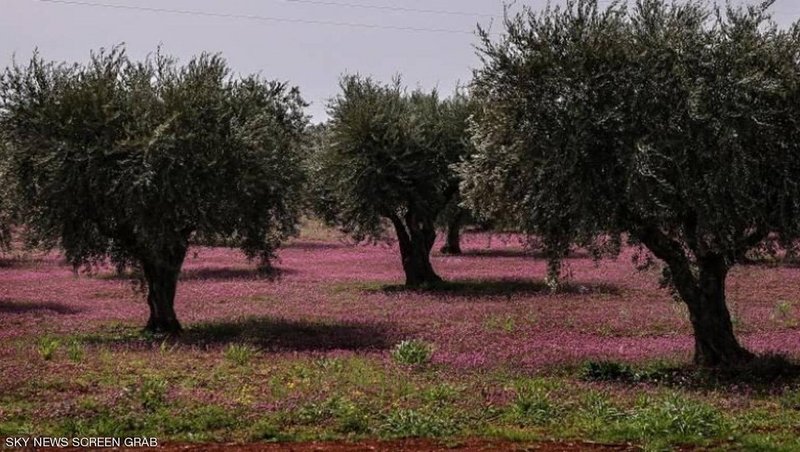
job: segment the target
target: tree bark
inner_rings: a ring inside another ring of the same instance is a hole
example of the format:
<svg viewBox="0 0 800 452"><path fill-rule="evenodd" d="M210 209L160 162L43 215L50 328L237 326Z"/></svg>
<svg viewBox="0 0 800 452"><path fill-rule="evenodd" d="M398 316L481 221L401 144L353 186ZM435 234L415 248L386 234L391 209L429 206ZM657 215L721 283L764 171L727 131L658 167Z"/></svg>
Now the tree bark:
<svg viewBox="0 0 800 452"><path fill-rule="evenodd" d="M731 367L745 364L754 358L753 354L741 346L735 336L731 319L726 303L725 290L726 277L730 267L722 255L705 252L696 258L697 273L692 271L692 265L681 245L655 228L647 228L638 231L638 237L655 255L667 264L671 273L672 283L683 301L687 304L693 329L695 342L694 362L699 365L709 367Z"/></svg>
<svg viewBox="0 0 800 452"><path fill-rule="evenodd" d="M445 245L440 250L443 254L456 255L461 255L462 251L460 245L460 236L461 224L463 213L459 210L453 217L447 226Z"/></svg>
<svg viewBox="0 0 800 452"><path fill-rule="evenodd" d="M186 252L186 247L172 253L143 261L142 266L148 288L147 301L151 313L145 330L155 333L164 334L179 334L182 330L174 309L174 301L178 279Z"/></svg>
<svg viewBox="0 0 800 452"><path fill-rule="evenodd" d="M435 272L430 261L430 253L434 245L436 234L435 227L431 221L417 221L414 215L410 213L406 215L405 222L395 215L390 216L396 231L400 247L402 263L406 278L406 285L412 287L433 285L443 281Z"/></svg>
<svg viewBox="0 0 800 452"><path fill-rule="evenodd" d="M695 342L695 351L694 360L696 364L709 367L730 367L744 364L753 359L754 355L741 346L735 336L730 314L726 304L725 285L728 269L722 258L715 256L700 260L697 286L686 299L694 332Z"/></svg>

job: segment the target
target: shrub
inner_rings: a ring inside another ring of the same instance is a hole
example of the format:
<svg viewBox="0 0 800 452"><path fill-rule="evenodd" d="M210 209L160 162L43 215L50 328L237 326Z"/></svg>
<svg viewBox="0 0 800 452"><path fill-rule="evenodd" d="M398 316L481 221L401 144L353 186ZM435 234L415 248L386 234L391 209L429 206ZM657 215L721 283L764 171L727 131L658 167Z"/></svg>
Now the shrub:
<svg viewBox="0 0 800 452"><path fill-rule="evenodd" d="M425 341L417 340L404 340L396 345L392 351L392 355L395 361L401 364L413 366L420 366L430 362L433 354L433 346Z"/></svg>

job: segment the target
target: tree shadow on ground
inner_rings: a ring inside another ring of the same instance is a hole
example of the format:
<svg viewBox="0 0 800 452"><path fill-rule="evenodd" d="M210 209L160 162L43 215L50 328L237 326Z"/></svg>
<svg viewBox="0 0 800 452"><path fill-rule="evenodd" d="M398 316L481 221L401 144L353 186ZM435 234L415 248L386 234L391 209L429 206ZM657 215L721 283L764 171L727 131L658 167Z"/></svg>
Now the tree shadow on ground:
<svg viewBox="0 0 800 452"><path fill-rule="evenodd" d="M9 299L0 299L0 313L13 315L39 311L49 311L54 313L67 315L80 313L82 310L78 308L57 302L43 302L17 301Z"/></svg>
<svg viewBox="0 0 800 452"><path fill-rule="evenodd" d="M256 268L200 267L195 268L189 268L182 271L180 277L180 281L201 281L205 280L212 281L237 280L247 279L248 280L267 280L271 281L278 280L286 276L297 273L297 271L293 269L274 267L268 270Z"/></svg>
<svg viewBox="0 0 800 452"><path fill-rule="evenodd" d="M274 267L268 270L256 268L205 267L204 267L196 267L182 270L179 277L179 281L214 281L237 280L260 280L275 281L279 280L285 276L297 273L297 270L284 268ZM143 276L139 271L126 270L122 272L98 273L90 275L97 279L112 280L133 281L140 280Z"/></svg>
<svg viewBox="0 0 800 452"><path fill-rule="evenodd" d="M301 321L261 317L238 320L203 323L189 326L181 335L168 337L152 335L130 327L117 327L104 332L88 334L81 338L82 342L99 345L148 346L161 345L167 338L171 343L191 346L208 347L231 344L248 344L268 352L319 352L339 350L352 351L386 350L392 347L399 339L392 331L391 324L347 322L342 323L328 322Z"/></svg>
<svg viewBox="0 0 800 452"><path fill-rule="evenodd" d="M182 342L195 345L206 345L224 343L249 343L263 349L277 352L281 351L382 350L388 349L394 344L389 325L372 323L337 323L302 321L266 318L254 318L241 321L201 324L190 327L181 338Z"/></svg>
<svg viewBox="0 0 800 452"><path fill-rule="evenodd" d="M660 364L639 367L613 361L595 361L585 363L577 373L583 381L616 383L627 385L646 384L705 391L723 389L733 392L743 392L763 394L772 394L783 391L786 387L796 387L800 382L800 364L780 355L763 355L744 365L726 368L707 368L694 365Z"/></svg>
<svg viewBox="0 0 800 452"><path fill-rule="evenodd" d="M441 256L456 257L479 258L489 258L493 257L502 258L517 258L546 259L544 252L521 248L510 248L508 249L471 249L463 251L461 255L449 255L441 254ZM587 251L571 251L563 260L582 259L591 259L592 257Z"/></svg>
<svg viewBox="0 0 800 452"><path fill-rule="evenodd" d="M420 287L412 287L397 284L383 285L366 289L370 291L378 291L386 293L420 293L436 295L463 297L530 295L553 295L551 287L541 280L500 279L502 280L464 280L448 281ZM614 285L591 283L570 282L562 284L555 294L601 294L620 295L620 289Z"/></svg>
<svg viewBox="0 0 800 452"><path fill-rule="evenodd" d="M349 247L353 247L356 245L341 241L336 242L306 241L297 241L286 244L281 249L290 249L306 251L319 251L337 249Z"/></svg>

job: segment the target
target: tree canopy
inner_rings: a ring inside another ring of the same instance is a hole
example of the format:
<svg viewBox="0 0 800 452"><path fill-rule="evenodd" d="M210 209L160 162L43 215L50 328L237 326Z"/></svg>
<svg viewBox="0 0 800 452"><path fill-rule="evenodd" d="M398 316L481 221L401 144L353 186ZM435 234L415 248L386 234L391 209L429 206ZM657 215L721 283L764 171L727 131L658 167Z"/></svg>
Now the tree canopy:
<svg viewBox="0 0 800 452"><path fill-rule="evenodd" d="M203 54L182 65L158 52L143 61L130 61L122 47L93 53L88 64L47 63L35 54L27 65L13 65L0 78L0 128L7 144L8 164L17 181L25 219L33 240L48 247L61 245L69 262L78 266L108 259L119 266L132 265L142 270L147 283L151 330L173 332L181 329L172 307L177 279L191 239L220 236L238 245L251 258L268 259L280 241L295 230L303 179L298 149L307 120L302 110L305 106L296 89L254 76L233 78L225 61L218 55Z"/></svg>
<svg viewBox="0 0 800 452"><path fill-rule="evenodd" d="M484 109L475 132L479 150L460 170L465 180L462 186L468 205L485 212L503 212L527 233L539 235L553 248L571 242L586 243L597 237L625 233L635 243L642 244L666 264L672 284L689 309L695 336L695 361L707 365L729 365L749 360L753 356L736 342L725 300L726 273L751 247L777 240L789 242L797 235L800 210L800 157L798 136L800 115L800 34L798 25L782 30L771 22L768 12L771 1L756 7L716 11L703 2L669 3L659 0L640 0L629 9L618 3L601 10L595 0L577 0L537 13L529 11L506 20L506 35L496 41L484 32L481 49L483 67L477 71L474 90Z"/></svg>

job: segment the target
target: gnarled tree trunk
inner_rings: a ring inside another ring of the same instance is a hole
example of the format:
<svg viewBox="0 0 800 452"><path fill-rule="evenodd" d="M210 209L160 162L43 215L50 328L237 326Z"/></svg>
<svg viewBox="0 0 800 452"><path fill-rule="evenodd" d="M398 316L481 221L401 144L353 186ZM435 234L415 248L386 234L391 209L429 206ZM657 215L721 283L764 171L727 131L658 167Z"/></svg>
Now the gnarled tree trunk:
<svg viewBox="0 0 800 452"><path fill-rule="evenodd" d="M403 221L395 215L390 216L396 231L400 248L403 268L406 276L406 285L414 287L439 283L443 280L435 273L430 261L430 254L436 238L436 231L432 221L424 220L418 220L414 214L409 212Z"/></svg>
<svg viewBox="0 0 800 452"><path fill-rule="evenodd" d="M440 250L443 254L456 255L463 254L460 245L460 234L463 212L459 210L459 212L455 214L448 224L446 234L446 240L444 245Z"/></svg>
<svg viewBox="0 0 800 452"><path fill-rule="evenodd" d="M697 271L693 273L691 264L681 244L669 238L654 227L640 230L638 237L656 256L666 262L671 272L672 283L683 301L687 304L693 329L695 342L695 351L694 360L696 364L709 367L730 367L745 364L754 358L753 354L740 345L734 334L731 317L726 304L725 284L730 265L722 255L707 252L698 254L696 265Z"/></svg>
<svg viewBox="0 0 800 452"><path fill-rule="evenodd" d="M178 279L186 253L186 247L178 247L180 248L142 261L142 268L148 286L147 301L151 313L145 330L155 333L177 334L181 332L182 328L177 318L174 308L174 301Z"/></svg>
<svg viewBox="0 0 800 452"><path fill-rule="evenodd" d="M742 347L737 340L734 333L730 314L726 304L725 285L728 267L719 256L700 260L696 286L688 293L684 299L688 306L695 337L695 353L694 360L696 364L710 367L723 366L734 366L746 363L753 359L753 354Z"/></svg>

